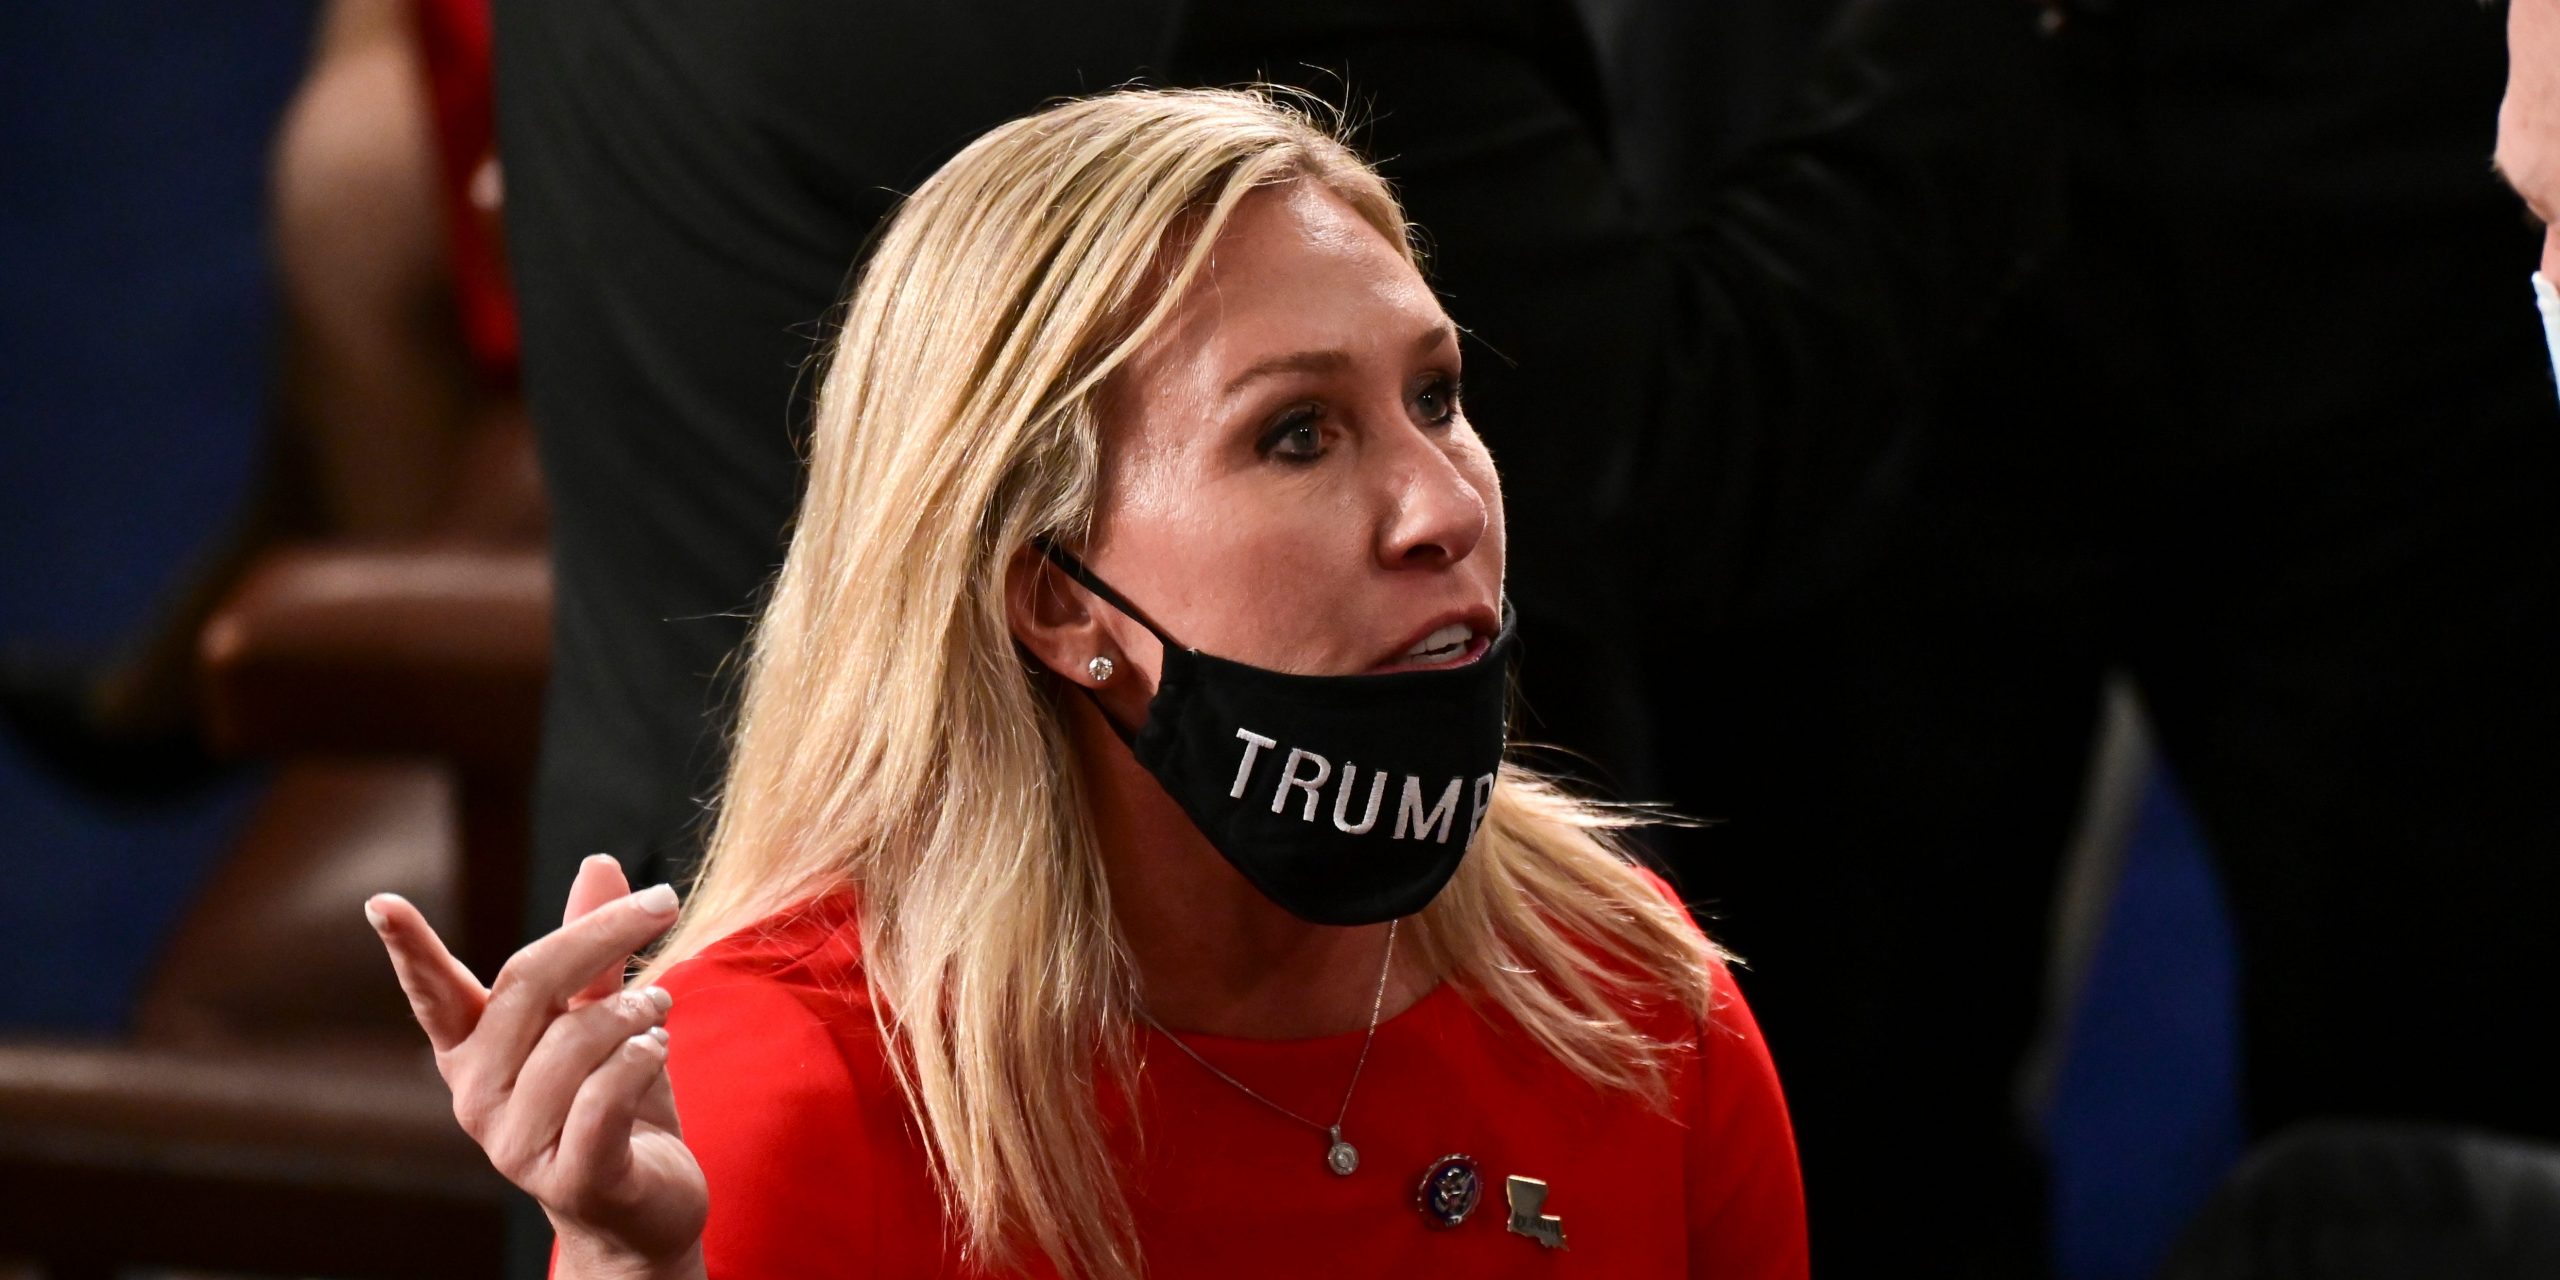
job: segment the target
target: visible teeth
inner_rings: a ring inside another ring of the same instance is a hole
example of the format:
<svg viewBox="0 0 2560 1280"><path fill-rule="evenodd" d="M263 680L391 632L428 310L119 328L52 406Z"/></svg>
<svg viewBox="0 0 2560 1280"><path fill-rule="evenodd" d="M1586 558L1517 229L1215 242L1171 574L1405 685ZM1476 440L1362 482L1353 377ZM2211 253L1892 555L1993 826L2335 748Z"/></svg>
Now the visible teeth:
<svg viewBox="0 0 2560 1280"><path fill-rule="evenodd" d="M1463 624L1450 624L1437 629L1408 651L1407 657L1428 658L1451 657L1462 651L1473 636L1472 629Z"/></svg>

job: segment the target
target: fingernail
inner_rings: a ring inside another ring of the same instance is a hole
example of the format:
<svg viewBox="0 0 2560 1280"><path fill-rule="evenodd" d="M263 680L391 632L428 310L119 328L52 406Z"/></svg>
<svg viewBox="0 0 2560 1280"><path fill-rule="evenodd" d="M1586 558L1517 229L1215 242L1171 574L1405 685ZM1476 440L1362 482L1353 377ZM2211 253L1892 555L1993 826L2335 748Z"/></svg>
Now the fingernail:
<svg viewBox="0 0 2560 1280"><path fill-rule="evenodd" d="M643 989L640 994L659 1014L663 1014L671 1008L673 999L671 994L659 986L652 985Z"/></svg>
<svg viewBox="0 0 2560 1280"><path fill-rule="evenodd" d="M386 894L367 899L363 905L363 913L370 926L380 933L387 928L387 916L375 903L393 896Z"/></svg>
<svg viewBox="0 0 2560 1280"><path fill-rule="evenodd" d="M676 912L678 900L676 891L671 884L662 883L633 894L634 905L643 912L652 915L667 915Z"/></svg>
<svg viewBox="0 0 2560 1280"><path fill-rule="evenodd" d="M652 1038L659 1046L663 1047L669 1043L670 1035L665 1028L658 1026L648 1028L646 1034Z"/></svg>

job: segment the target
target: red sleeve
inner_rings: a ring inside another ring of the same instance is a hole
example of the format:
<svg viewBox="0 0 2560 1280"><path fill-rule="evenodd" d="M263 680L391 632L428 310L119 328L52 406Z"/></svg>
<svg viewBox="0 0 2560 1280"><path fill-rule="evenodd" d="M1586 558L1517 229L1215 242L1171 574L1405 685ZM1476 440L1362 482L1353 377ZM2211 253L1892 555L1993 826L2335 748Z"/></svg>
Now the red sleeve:
<svg viewBox="0 0 2560 1280"><path fill-rule="evenodd" d="M1754 1017L1729 968L1720 961L1714 967L1713 1015L1700 1031L1700 1049L1685 1108L1688 1125L1689 1253L1693 1275L1721 1280L1807 1280L1810 1269L1801 1174L1788 1112L1774 1063ZM1639 872L1663 897L1687 912L1676 891L1657 873L1640 865Z"/></svg>
<svg viewBox="0 0 2560 1280"><path fill-rule="evenodd" d="M859 1004L829 998L807 986L723 964L694 964L671 970L663 984L676 998L669 1015L669 1067L684 1138L704 1169L711 1199L704 1251L711 1280L900 1275L917 1238L936 1239L933 1221L903 1221L917 1212L889 1145L903 1139L903 1110L885 1110L879 1088L888 1081L868 1014Z"/></svg>
<svg viewBox="0 0 2560 1280"><path fill-rule="evenodd" d="M1693 1275L1728 1280L1805 1280L1810 1270L1801 1179L1791 1125L1773 1062L1750 1009L1726 966L1717 964L1715 1013L1702 1031L1689 1118L1690 1256Z"/></svg>

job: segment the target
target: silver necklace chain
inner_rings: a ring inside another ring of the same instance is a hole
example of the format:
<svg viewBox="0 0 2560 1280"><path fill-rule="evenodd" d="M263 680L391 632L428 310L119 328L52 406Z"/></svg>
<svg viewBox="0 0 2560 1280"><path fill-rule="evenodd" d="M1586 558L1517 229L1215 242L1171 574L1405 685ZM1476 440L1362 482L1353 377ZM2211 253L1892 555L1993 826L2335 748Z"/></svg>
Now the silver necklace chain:
<svg viewBox="0 0 2560 1280"><path fill-rule="evenodd" d="M1372 1013L1363 1042L1332 1125L1321 1124L1277 1103L1210 1062L1142 1007L1138 1010L1139 1016L1206 1071L1268 1108L1292 1120L1326 1134L1330 1140L1326 1161L1336 1174L1347 1175L1357 1168L1358 1152L1341 1138L1342 1125L1381 1021L1384 991L1390 973L1398 921L1390 921L1380 971L1373 997Z"/></svg>

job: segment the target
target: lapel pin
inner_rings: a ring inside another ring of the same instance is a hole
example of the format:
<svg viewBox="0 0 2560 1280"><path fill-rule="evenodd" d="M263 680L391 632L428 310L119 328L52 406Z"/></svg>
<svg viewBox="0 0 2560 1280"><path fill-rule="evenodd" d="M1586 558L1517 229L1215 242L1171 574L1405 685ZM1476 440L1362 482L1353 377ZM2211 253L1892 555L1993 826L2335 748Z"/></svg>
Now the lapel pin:
<svg viewBox="0 0 2560 1280"><path fill-rule="evenodd" d="M1567 1247L1560 1217L1540 1213L1549 1195L1548 1185L1543 1180L1511 1175L1506 1181L1506 1195L1510 1212L1508 1228L1511 1232L1532 1238L1548 1249L1563 1249Z"/></svg>
<svg viewBox="0 0 2560 1280"><path fill-rule="evenodd" d="M1437 1231L1458 1227L1475 1210L1481 1198L1482 1182L1476 1163L1466 1155L1449 1155L1431 1164L1416 1188L1415 1203L1429 1226Z"/></svg>

